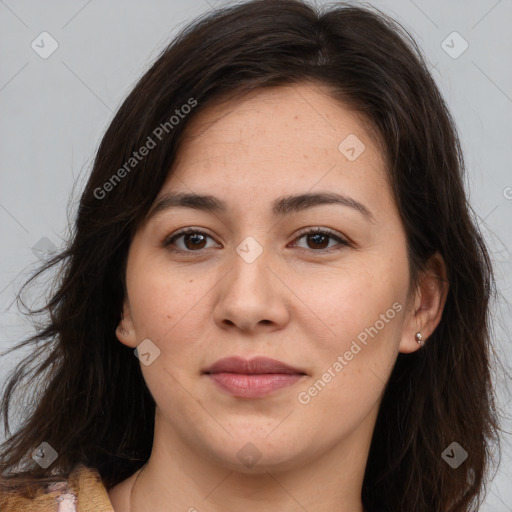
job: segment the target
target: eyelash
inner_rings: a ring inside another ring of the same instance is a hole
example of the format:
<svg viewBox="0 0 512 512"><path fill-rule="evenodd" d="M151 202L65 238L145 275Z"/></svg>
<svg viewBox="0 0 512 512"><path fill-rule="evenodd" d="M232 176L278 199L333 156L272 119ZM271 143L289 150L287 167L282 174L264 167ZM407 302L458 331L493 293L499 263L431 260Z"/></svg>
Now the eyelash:
<svg viewBox="0 0 512 512"><path fill-rule="evenodd" d="M306 228L300 231L296 239L297 240L311 234L324 234L340 243L336 246L325 249L313 249L298 247L297 249L302 252L311 252L323 254L327 254L351 245L349 242L341 237L332 230L328 228L314 227L316 228ZM171 236L164 240L163 246L173 253L184 254L188 255L197 252L201 252L202 248L196 251L190 250L185 251L171 246L176 239L187 234L200 234L212 238L210 235L198 229L192 228L186 228Z"/></svg>

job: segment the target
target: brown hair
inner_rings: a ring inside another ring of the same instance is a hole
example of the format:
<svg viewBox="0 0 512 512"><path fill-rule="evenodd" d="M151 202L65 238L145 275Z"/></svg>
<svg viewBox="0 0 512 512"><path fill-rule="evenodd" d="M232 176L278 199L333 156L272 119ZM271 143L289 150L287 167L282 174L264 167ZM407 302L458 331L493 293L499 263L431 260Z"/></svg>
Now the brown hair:
<svg viewBox="0 0 512 512"><path fill-rule="evenodd" d="M0 460L4 490L14 483L55 480L56 474L65 477L78 462L98 469L108 489L131 475L149 458L153 439L155 405L132 351L118 342L115 335L124 296L125 264L130 243L167 177L187 123L206 106L229 94L231 100L258 88L306 82L327 85L333 97L364 115L382 140L392 189L406 231L412 282L432 254L439 250L447 266L449 289L442 320L423 348L412 354L399 354L386 389L373 435L362 491L363 504L370 510L383 505L395 512L463 512L480 501L490 460L490 442L499 440L491 377L489 303L495 287L489 256L464 191L464 163L455 125L417 45L406 30L378 10L341 4L321 12L298 0L254 0L210 13L184 29L159 57L123 103L103 137L80 203L71 241L66 248L26 283L50 268L60 266L61 281L45 307L35 312L50 314L44 329L18 346L38 343L37 349L12 374L1 401L5 428L10 436L3 445ZM30 373L43 384L34 408L14 436L8 430L9 405L23 378ZM118 181L111 178L162 125L168 128L152 150ZM27 455L42 442L47 442L59 453L53 474L35 464ZM467 460L455 470L440 455L455 440L470 454ZM194 107L176 123L168 121L175 111L195 102Z"/></svg>

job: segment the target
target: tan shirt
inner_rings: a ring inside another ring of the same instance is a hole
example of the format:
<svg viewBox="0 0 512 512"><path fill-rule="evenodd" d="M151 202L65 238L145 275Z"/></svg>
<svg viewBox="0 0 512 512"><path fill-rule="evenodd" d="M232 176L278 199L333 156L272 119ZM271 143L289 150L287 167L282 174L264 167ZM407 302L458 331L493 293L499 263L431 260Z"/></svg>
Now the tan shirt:
<svg viewBox="0 0 512 512"><path fill-rule="evenodd" d="M41 490L35 498L31 499L16 495L8 494L0 494L0 512L114 512L105 487L97 470L83 465L77 465L70 474L67 482L58 482L47 485L45 491Z"/></svg>

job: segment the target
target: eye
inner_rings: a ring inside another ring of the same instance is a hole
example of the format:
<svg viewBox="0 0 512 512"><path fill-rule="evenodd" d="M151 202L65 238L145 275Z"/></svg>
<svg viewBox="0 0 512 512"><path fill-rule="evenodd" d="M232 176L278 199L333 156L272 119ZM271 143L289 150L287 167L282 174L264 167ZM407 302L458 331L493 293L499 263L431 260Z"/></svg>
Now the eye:
<svg viewBox="0 0 512 512"><path fill-rule="evenodd" d="M195 252L205 248L207 238L211 238L211 236L204 232L193 228L187 228L173 235L165 240L163 245L173 252L180 253L186 253ZM183 245L180 247L176 247L175 241L182 238Z"/></svg>
<svg viewBox="0 0 512 512"><path fill-rule="evenodd" d="M299 247L296 242L291 246L297 247L301 250L307 250L315 252L330 252L350 245L350 243L344 239L337 233L327 228L316 227L312 229L304 229L299 234L300 236L295 240L306 239L306 243L312 245L312 247ZM212 248L207 246L207 239L212 237L204 232L194 228L186 228L169 237L163 242L163 246L176 253L185 253L198 252L206 248ZM329 247L329 239L339 242ZM176 243L178 239L184 244L180 246Z"/></svg>
<svg viewBox="0 0 512 512"><path fill-rule="evenodd" d="M310 244L314 247L306 247L305 250L311 250L315 252L330 252L333 250L337 250L350 245L349 242L344 239L338 234L327 228L316 227L312 229L306 229L301 231L298 240L305 238L306 240L306 244ZM329 239L339 242L333 246L329 247Z"/></svg>

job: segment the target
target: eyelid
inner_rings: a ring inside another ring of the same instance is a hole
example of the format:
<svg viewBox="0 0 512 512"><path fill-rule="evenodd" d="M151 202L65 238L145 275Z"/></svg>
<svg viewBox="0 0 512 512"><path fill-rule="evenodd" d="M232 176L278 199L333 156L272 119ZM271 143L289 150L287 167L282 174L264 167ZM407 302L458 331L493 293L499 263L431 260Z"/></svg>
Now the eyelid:
<svg viewBox="0 0 512 512"><path fill-rule="evenodd" d="M306 235L309 235L318 233L327 235L331 238L336 239L339 243L335 246L325 249L321 249L317 250L298 247L299 250L302 250L315 253L329 253L340 248L339 246L352 246L352 242L345 236L332 229L326 227L316 226L311 227L307 227L300 230L295 238L295 240L299 239Z"/></svg>
<svg viewBox="0 0 512 512"><path fill-rule="evenodd" d="M318 249L318 250L300 247L296 248L301 251L305 251L310 253L327 254L342 247L352 246L352 242L338 232L326 227L316 226L309 226L301 229L296 235L293 242L295 242L306 235L315 234L317 233L324 234L338 241L338 245L325 249ZM164 239L162 245L166 248L173 243L173 241L181 236L191 233L197 233L205 235L210 238L214 239L215 238L202 228L188 227L177 231ZM195 252L200 253L204 251L204 249L200 249L196 251L190 250L183 250L178 248L168 249L176 253L187 254L191 254Z"/></svg>
<svg viewBox="0 0 512 512"><path fill-rule="evenodd" d="M176 239L183 235L191 233L197 234L195 233L203 234L212 239L215 238L202 228L191 227L187 227L179 230L170 235L166 237L162 243L163 247L167 247ZM184 251L180 249L176 249L175 252L189 253L198 252L200 251Z"/></svg>

